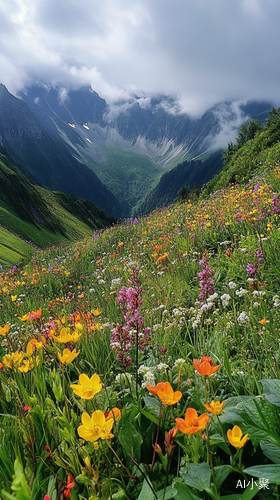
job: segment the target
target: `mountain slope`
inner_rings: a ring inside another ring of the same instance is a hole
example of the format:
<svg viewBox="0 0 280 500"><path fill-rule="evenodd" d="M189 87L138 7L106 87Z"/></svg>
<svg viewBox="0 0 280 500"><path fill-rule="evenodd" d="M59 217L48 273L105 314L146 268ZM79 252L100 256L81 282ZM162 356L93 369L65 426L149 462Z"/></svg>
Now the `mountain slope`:
<svg viewBox="0 0 280 500"><path fill-rule="evenodd" d="M268 169L270 165L274 165L279 162L280 148L280 108L275 109L273 108L265 124L257 131L252 139L245 140L244 144L236 149L232 147L232 143L228 144L228 149L223 157L228 158L224 167L218 175L204 187L204 192L208 194L224 187L232 183L241 183L248 182L256 174Z"/></svg>
<svg viewBox="0 0 280 500"><path fill-rule="evenodd" d="M146 214L159 207L167 206L172 203L178 196L179 190L184 186L188 187L189 189L200 188L210 179L221 170L223 166L222 159L222 151L219 150L212 154L202 161L198 159L189 161L185 161L162 175L158 183L146 196L136 208L136 213Z"/></svg>
<svg viewBox="0 0 280 500"><path fill-rule="evenodd" d="M44 247L64 241L74 241L92 233L92 231L100 229L112 224L115 220L90 202L61 192L53 192L36 185L16 167L10 158L3 154L3 149L0 153L0 225L1 232L0 265L5 266L18 262L31 255L34 250L33 246Z"/></svg>
<svg viewBox="0 0 280 500"><path fill-rule="evenodd" d="M0 85L0 143L6 150L13 160L20 164L23 171L32 177L37 184L43 185L50 189L63 191L89 200L107 212L113 214L119 214L121 206L111 192L103 185L94 172L81 163L73 156L59 136L55 139L48 131L49 123L43 128L26 103L12 96L3 85Z"/></svg>

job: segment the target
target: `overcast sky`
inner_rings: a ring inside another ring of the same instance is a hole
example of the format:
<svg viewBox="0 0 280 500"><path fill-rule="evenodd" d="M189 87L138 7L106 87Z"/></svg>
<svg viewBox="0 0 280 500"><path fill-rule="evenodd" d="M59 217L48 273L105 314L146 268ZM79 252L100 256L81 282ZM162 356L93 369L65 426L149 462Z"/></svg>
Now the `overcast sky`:
<svg viewBox="0 0 280 500"><path fill-rule="evenodd" d="M134 93L141 95L157 93L174 94L180 99L181 109L189 113L200 114L215 103L228 99L267 99L280 106L280 0L0 0L0 81L13 93L34 81L38 81L66 86L90 83L93 89L108 101L113 101Z"/></svg>

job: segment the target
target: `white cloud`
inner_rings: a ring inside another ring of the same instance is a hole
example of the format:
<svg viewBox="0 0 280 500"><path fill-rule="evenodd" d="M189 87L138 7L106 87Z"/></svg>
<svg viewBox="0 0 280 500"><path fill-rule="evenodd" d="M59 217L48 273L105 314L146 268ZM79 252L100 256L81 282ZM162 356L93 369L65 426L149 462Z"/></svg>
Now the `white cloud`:
<svg viewBox="0 0 280 500"><path fill-rule="evenodd" d="M34 80L60 85L64 87L91 83L93 89L110 102L131 98L135 93L142 98L141 105L148 105L149 96L158 93L176 95L180 100L180 110L193 114L200 114L214 104L226 99L267 99L279 104L280 98L279 86L280 69L277 63L280 51L279 25L280 9L280 0L181 0L152 0L102 0L37 0L0 0L0 64L1 80L13 93Z"/></svg>

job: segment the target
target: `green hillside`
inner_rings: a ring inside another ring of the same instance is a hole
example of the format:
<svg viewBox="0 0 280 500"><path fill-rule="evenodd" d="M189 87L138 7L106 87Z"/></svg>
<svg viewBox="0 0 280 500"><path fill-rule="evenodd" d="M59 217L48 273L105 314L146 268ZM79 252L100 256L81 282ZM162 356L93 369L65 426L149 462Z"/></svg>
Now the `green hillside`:
<svg viewBox="0 0 280 500"><path fill-rule="evenodd" d="M259 174L274 165L280 158L280 108L272 108L270 115L263 126L256 120L251 120L246 128L243 124L236 139L236 144L229 143L228 148L224 154L224 160L225 166L221 171L205 188L205 193L208 194L213 191L220 189L232 183L248 182L254 175Z"/></svg>
<svg viewBox="0 0 280 500"><path fill-rule="evenodd" d="M2 153L0 155L0 223L1 231L0 264L5 267L21 262L32 255L35 247L45 248L63 242L70 242L92 234L92 231L104 228L113 223L114 219L88 201L60 192L54 192L35 185L31 180L16 167L9 157Z"/></svg>

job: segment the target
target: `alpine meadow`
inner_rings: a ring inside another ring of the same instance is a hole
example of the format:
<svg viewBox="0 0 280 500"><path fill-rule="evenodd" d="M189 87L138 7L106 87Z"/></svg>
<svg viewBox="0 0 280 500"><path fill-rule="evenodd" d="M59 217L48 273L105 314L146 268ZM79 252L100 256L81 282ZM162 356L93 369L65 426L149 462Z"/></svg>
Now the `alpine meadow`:
<svg viewBox="0 0 280 500"><path fill-rule="evenodd" d="M17 198L13 205L1 196L0 212L7 222L0 229L9 241L1 250L3 268L0 275L1 335L0 356L0 498L10 500L61 500L67 498L74 500L217 500L280 499L280 314L280 254L280 108L272 108L264 125L254 120L241 127L236 139L224 153L224 169L200 189L181 189L179 197L169 207L157 209L145 216L123 219L120 223L76 199L74 213L71 207L75 198L41 188L24 179L8 157L1 155L2 179L16 172L21 191L33 196L32 209L23 214ZM49 247L43 250L30 245L31 237L15 235L8 231L24 215L26 235L32 226L37 247ZM36 204L45 223L40 234L40 219L33 220ZM50 230L55 220L56 232Z"/></svg>

